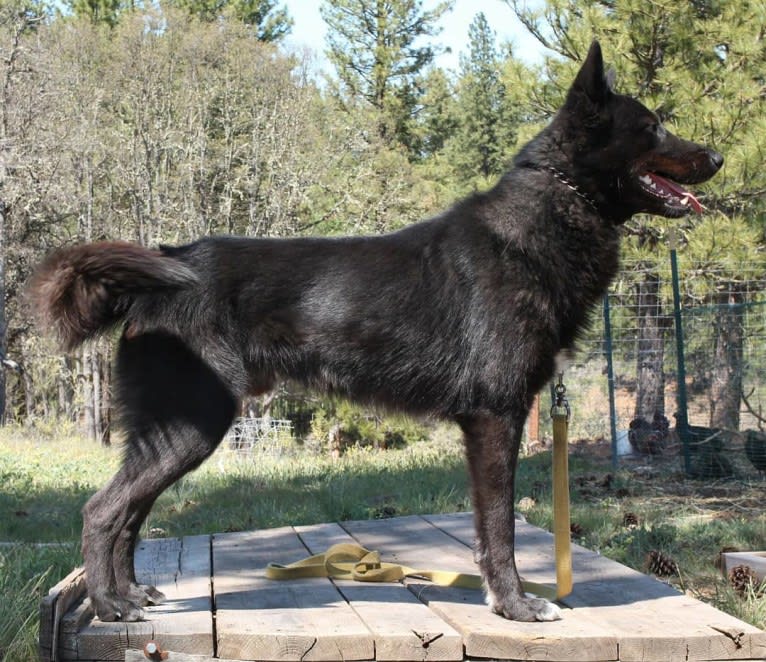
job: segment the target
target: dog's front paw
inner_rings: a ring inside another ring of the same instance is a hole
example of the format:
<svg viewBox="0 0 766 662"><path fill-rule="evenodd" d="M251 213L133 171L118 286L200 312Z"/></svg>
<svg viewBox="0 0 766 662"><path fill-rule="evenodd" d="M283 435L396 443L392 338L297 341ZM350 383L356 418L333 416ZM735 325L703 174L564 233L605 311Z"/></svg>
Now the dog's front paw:
<svg viewBox="0 0 766 662"><path fill-rule="evenodd" d="M503 600L499 599L489 590L486 597L487 603L492 611L510 620L529 622L538 621L553 621L562 619L562 611L558 606L544 599L530 596L526 597L513 597Z"/></svg>

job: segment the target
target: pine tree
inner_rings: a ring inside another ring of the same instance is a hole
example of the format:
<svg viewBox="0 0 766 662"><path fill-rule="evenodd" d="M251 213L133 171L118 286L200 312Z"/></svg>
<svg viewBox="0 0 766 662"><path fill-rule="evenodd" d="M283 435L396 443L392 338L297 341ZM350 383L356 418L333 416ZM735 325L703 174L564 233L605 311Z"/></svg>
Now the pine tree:
<svg viewBox="0 0 766 662"><path fill-rule="evenodd" d="M269 42L276 42L288 34L292 28L293 22L285 7L279 7L276 0L168 0L170 5L184 9L194 16L203 21L213 21L226 14L255 29L256 36L260 41ZM76 0L81 1L119 1L117 0Z"/></svg>
<svg viewBox="0 0 766 662"><path fill-rule="evenodd" d="M77 16L87 17L93 24L105 24L111 27L115 26L119 20L120 15L126 8L121 0L68 0L68 4L73 13Z"/></svg>
<svg viewBox="0 0 766 662"><path fill-rule="evenodd" d="M412 119L418 108L418 100L422 92L419 77L436 56L434 45L423 43L423 38L438 35L437 21L452 7L454 0L445 0L426 12L422 7L422 0L326 0L321 7L321 13L329 28L327 39L329 59L334 66L342 91L347 97L364 99L378 114L378 134L388 142L402 144L409 148L412 142L410 134Z"/></svg>
<svg viewBox="0 0 766 662"><path fill-rule="evenodd" d="M505 84L502 77L502 59L496 44L496 37L483 13L478 13L469 27L469 54L461 58L461 74L458 86L458 98L459 126L452 149L455 171L463 182L487 182L500 175L507 165L510 148L515 142L515 134L519 121L507 99Z"/></svg>
<svg viewBox="0 0 766 662"><path fill-rule="evenodd" d="M422 109L417 118L417 125L413 132L416 137L417 153L422 160L435 159L444 148L448 141L454 136L458 126L458 120L456 116L455 87L451 77L441 68L431 68L423 78L423 88L424 92L420 100Z"/></svg>
<svg viewBox="0 0 766 662"><path fill-rule="evenodd" d="M260 41L269 42L276 42L290 33L294 20L289 16L286 7L278 7L276 0L230 0L230 6L234 16L243 23L257 28L257 36Z"/></svg>

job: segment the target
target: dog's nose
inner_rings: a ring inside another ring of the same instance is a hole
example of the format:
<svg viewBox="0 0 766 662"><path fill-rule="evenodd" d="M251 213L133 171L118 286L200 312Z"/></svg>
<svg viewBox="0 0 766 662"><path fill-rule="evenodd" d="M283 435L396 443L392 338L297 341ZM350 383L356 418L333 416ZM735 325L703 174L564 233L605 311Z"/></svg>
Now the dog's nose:
<svg viewBox="0 0 766 662"><path fill-rule="evenodd" d="M716 170L720 169L724 162L724 158L723 155L713 150L709 150L709 157L712 163Z"/></svg>

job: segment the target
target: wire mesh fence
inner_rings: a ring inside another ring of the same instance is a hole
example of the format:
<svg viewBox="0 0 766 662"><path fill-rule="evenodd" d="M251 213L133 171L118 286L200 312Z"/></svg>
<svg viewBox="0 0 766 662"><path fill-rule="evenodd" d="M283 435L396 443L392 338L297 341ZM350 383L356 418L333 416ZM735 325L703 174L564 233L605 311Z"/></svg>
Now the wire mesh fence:
<svg viewBox="0 0 766 662"><path fill-rule="evenodd" d="M616 464L627 455L675 456L689 475L708 478L759 477L766 472L766 322L766 276L758 265L739 264L736 274L719 269L694 269L681 263L681 273L674 278L669 263L626 263L602 307L595 313L590 331L581 343L575 360L566 376L573 413L571 436L611 441Z"/></svg>
<svg viewBox="0 0 766 662"><path fill-rule="evenodd" d="M254 417L246 416L236 418L224 439L223 447L228 450L244 456L250 456L254 454L277 456L289 454L293 448L293 426L291 420L283 420L266 417Z"/></svg>

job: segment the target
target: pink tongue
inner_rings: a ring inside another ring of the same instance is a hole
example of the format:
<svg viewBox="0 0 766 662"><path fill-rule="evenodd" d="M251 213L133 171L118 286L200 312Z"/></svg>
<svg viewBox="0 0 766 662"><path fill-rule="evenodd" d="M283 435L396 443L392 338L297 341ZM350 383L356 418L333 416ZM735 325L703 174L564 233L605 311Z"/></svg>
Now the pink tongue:
<svg viewBox="0 0 766 662"><path fill-rule="evenodd" d="M694 195L679 185L656 174L649 172L648 175L656 185L658 190L666 192L680 199L686 197L692 209L699 214L704 210L701 204Z"/></svg>

